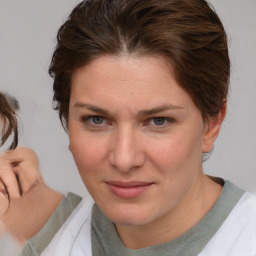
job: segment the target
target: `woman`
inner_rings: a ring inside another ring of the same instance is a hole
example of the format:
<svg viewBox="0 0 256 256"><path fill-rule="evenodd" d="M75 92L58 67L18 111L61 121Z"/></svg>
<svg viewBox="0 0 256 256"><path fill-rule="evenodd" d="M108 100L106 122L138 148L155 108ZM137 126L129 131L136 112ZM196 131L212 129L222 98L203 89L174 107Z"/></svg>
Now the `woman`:
<svg viewBox="0 0 256 256"><path fill-rule="evenodd" d="M13 140L11 143L10 148L16 147L18 141L17 122L16 117L13 110L5 96L0 91L0 129L1 127L0 134L1 141L0 146L3 146L12 133L14 133ZM0 245L1 255L5 255L6 252L12 250L13 253L15 245L12 240L6 234L6 228L3 222L0 219ZM4 215L8 209L9 202L8 198L8 194L6 188L2 175L0 175L1 179L0 180L0 216ZM0 164L0 173L4 172L3 171L2 164ZM17 189L17 186L13 187ZM1 157L1 152L0 155Z"/></svg>
<svg viewBox="0 0 256 256"><path fill-rule="evenodd" d="M18 143L18 123L16 113L19 107L18 101L14 98L0 92L0 123L1 127L0 134L1 142L0 144L2 152L2 146L9 151L0 153L0 248L1 256L8 255L17 255L18 248L24 246L27 240L34 236L45 224L61 201L62 195L46 186L43 181L39 169L39 163L35 152L30 149L22 147L16 148ZM43 203L42 205L38 200L39 198Z"/></svg>
<svg viewBox="0 0 256 256"><path fill-rule="evenodd" d="M229 182L219 178L207 177L202 170L204 155L211 152L226 112L226 102L228 91L230 64L225 31L216 13L202 0L127 0L93 0L80 2L58 32L58 40L49 71L54 80L54 102L62 122L68 132L70 140L70 149L84 183L95 202L91 212L91 204L73 195L68 195L60 204L45 226L25 245L22 255L189 255L256 255L255 232L255 198Z"/></svg>
<svg viewBox="0 0 256 256"><path fill-rule="evenodd" d="M20 169L17 164L15 167L8 163L7 162L7 158L3 159L3 155L0 151L0 250L2 256L7 255L16 255L18 252L19 243L10 236L6 224L9 223L2 222L4 214L8 215L9 205L11 199L20 197L18 182L20 180L16 180L17 177L14 172ZM18 141L18 125L17 118L15 112L19 107L18 101L14 98L0 92L0 136L1 141L0 146L2 152L2 146L8 144L10 145L6 147L10 150L16 148ZM11 155L13 156L13 152Z"/></svg>

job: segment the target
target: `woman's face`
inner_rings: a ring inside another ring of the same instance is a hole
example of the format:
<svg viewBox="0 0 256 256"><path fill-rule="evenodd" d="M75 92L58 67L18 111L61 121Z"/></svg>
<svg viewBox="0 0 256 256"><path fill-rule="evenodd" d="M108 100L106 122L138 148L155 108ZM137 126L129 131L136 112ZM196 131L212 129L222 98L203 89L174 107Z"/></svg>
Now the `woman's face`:
<svg viewBox="0 0 256 256"><path fill-rule="evenodd" d="M119 225L141 225L151 223L171 214L178 207L188 201L202 176L202 153L210 149L207 133L208 126L204 124L200 113L190 97L176 82L172 73L172 69L164 57L158 56L136 57L131 56L117 57L111 55L98 57L89 64L75 71L72 77L72 85L70 101L68 126L70 141L70 148L79 171L85 185L99 207L108 218Z"/></svg>

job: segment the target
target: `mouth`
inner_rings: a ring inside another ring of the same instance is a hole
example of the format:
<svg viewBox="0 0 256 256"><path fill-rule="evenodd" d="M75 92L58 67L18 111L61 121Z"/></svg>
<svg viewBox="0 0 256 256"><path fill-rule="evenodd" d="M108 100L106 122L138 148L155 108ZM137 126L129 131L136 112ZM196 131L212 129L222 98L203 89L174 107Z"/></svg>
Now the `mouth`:
<svg viewBox="0 0 256 256"><path fill-rule="evenodd" d="M116 181L108 181L106 183L109 189L113 194L119 198L124 199L133 199L138 197L144 192L150 188L154 183L150 182L132 181L128 182Z"/></svg>

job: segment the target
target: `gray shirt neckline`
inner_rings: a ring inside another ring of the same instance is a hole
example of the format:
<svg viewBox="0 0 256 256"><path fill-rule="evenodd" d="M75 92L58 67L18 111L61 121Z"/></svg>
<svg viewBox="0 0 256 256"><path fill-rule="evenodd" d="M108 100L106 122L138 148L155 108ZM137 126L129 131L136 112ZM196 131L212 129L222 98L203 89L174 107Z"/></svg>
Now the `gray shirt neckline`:
<svg viewBox="0 0 256 256"><path fill-rule="evenodd" d="M92 229L92 248L93 256L111 256L115 255L122 256L181 256L190 255L188 256L198 255L215 234L230 213L241 197L243 195L244 191L228 181L226 181L221 194L213 206L203 219L182 235L172 241L162 244L144 248L137 250L132 250L125 247L117 233L115 226L112 222L108 220L96 205L93 206L92 215L92 223L91 221Z"/></svg>

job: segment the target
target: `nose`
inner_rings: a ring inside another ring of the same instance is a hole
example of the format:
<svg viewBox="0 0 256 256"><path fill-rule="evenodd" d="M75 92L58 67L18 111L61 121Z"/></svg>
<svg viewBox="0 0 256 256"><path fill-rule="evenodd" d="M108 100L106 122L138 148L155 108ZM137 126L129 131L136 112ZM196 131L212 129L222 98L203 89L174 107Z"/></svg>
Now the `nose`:
<svg viewBox="0 0 256 256"><path fill-rule="evenodd" d="M145 159L145 155L141 146L139 137L136 133L132 128L123 128L116 131L116 132L112 139L110 153L109 157L110 163L116 169L121 172L128 172L132 170L136 169L140 167L144 164Z"/></svg>

